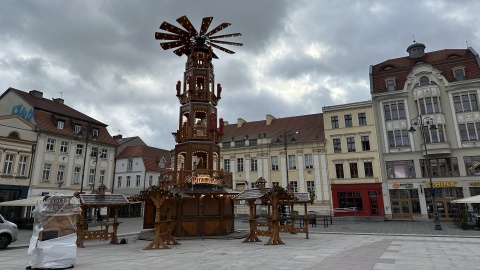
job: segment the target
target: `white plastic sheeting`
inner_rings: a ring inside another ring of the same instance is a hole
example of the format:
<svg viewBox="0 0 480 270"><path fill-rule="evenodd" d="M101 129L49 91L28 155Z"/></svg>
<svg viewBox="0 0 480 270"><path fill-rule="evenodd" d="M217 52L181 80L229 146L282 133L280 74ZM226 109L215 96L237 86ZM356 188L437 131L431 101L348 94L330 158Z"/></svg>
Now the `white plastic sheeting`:
<svg viewBox="0 0 480 270"><path fill-rule="evenodd" d="M75 263L77 246L76 245L77 236L76 231L76 216L81 213L79 202L77 198L69 196L59 196L55 195L45 200L39 200L34 212L34 227L28 251L29 254L33 255L26 267L45 269L61 269L73 267ZM43 230L53 226L48 223L52 222L56 218L62 220L61 227L57 223L54 231L50 231L58 234L53 237L46 237L48 231ZM39 236L43 234L43 239Z"/></svg>

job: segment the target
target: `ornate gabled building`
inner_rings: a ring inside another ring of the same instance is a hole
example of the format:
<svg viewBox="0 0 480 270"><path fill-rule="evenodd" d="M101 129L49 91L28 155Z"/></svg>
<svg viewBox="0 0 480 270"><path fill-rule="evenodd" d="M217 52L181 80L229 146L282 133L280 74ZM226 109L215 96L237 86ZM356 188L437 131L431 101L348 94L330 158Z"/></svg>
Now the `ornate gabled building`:
<svg viewBox="0 0 480 270"><path fill-rule="evenodd" d="M456 209L449 202L454 199L480 194L479 180L480 170L480 112L478 106L478 100L480 93L480 58L473 48L461 49L448 49L430 52L425 52L426 45L419 43L415 43L407 48L408 56L387 60L370 67L370 79L371 91L376 118L382 176L386 180L385 193L385 204L386 216L395 219L433 218L432 212L437 213L441 219L451 219Z"/></svg>
<svg viewBox="0 0 480 270"><path fill-rule="evenodd" d="M221 141L221 167L226 171L232 173L234 188L240 190L255 188L255 183L261 176L267 181L266 186L271 187L275 185L287 187L287 182L294 192L302 192L315 191L316 203L309 207L314 210L318 209L329 208L330 195L328 186L324 136L323 115L319 114L304 115L282 118L276 118L271 115L267 115L265 120L249 122L239 118L236 124L224 123L224 135Z"/></svg>
<svg viewBox="0 0 480 270"><path fill-rule="evenodd" d="M9 118L14 120L24 127L23 131L18 133L21 137L8 139L18 142L25 138L32 145L31 132L35 132L35 142L34 149L24 150L12 153L9 146L0 145L3 149L0 164L4 164L11 155L15 170L6 170L11 173L1 177L9 178L20 172L23 164L27 164L24 175L28 175L29 182L28 196L59 192L66 194L72 194L76 191L90 191L102 183L111 188L113 179L113 173L117 144L107 130L107 125L84 114L64 104L64 100L60 98L51 100L44 98L42 92L35 90L27 92L12 88L8 88L0 97L0 117L4 119ZM28 194L22 193L18 198L26 198ZM25 132L30 133L23 137Z"/></svg>

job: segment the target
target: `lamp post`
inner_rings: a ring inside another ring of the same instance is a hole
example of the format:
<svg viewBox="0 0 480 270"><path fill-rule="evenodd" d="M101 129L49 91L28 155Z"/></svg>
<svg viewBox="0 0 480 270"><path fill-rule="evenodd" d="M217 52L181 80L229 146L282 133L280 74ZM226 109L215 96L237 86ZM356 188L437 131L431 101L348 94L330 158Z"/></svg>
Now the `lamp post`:
<svg viewBox="0 0 480 270"><path fill-rule="evenodd" d="M90 156L95 158L94 176L92 186L92 193L96 192L95 191L94 186L95 188L96 178L96 173L98 161L98 151L99 153L98 147L94 147L96 148L92 148L91 154Z"/></svg>
<svg viewBox="0 0 480 270"><path fill-rule="evenodd" d="M435 203L435 199L436 191L433 186L433 183L431 174L428 170L432 167L431 166L430 160L428 155L426 137L426 129L428 126L430 131L435 131L437 128L433 122L433 117L422 117L421 115L411 120L411 125L409 130L412 134L416 131L413 126L416 125L419 125L425 152L425 157L427 161L427 168L426 172L429 178L433 212L434 216L435 230L443 230L439 220L437 208Z"/></svg>
<svg viewBox="0 0 480 270"><path fill-rule="evenodd" d="M294 132L285 130L278 132L276 143L282 143L283 140L283 142L285 154L285 158L286 178L286 185L287 189L290 189L289 176L288 157L288 142L290 138L290 142L295 142L296 140L293 135L299 134L299 131Z"/></svg>
<svg viewBox="0 0 480 270"><path fill-rule="evenodd" d="M86 138L85 143L86 141L84 152L84 158L82 174L81 181L81 186L80 193L83 194L84 180L85 175L86 161L88 149L88 146L90 138L90 134L91 128L89 127L87 127L86 136ZM79 138L83 138L83 134L81 130L77 133L77 134ZM98 138L95 133L95 135L91 137L95 142L97 138Z"/></svg>

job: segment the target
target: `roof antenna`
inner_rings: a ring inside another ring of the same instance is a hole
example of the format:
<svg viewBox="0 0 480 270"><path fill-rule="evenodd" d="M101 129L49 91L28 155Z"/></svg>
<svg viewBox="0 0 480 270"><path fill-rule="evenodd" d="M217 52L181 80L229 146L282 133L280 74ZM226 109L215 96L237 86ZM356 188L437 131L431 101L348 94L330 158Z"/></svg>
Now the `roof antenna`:
<svg viewBox="0 0 480 270"><path fill-rule="evenodd" d="M413 42L415 45L416 42L414 34L413 37Z"/></svg>
<svg viewBox="0 0 480 270"><path fill-rule="evenodd" d="M469 41L466 41L467 47L468 48L469 47L468 42Z"/></svg>
<svg viewBox="0 0 480 270"><path fill-rule="evenodd" d="M63 95L61 94L64 93L60 91L56 91L54 92L60 93L61 97L61 99L63 99Z"/></svg>

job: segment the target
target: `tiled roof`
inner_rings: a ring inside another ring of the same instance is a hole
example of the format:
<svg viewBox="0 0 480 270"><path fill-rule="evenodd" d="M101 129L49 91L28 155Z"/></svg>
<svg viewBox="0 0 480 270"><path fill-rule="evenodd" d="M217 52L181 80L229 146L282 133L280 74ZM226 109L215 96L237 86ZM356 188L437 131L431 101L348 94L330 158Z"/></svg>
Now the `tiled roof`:
<svg viewBox="0 0 480 270"><path fill-rule="evenodd" d="M421 57L411 58L407 56L388 60L372 66L373 93L378 93L387 92L385 83L385 79L392 77L396 79L396 89L398 90L403 89L408 75L417 64L421 62L431 65L436 69L438 69L445 78L450 82L456 81L453 74L452 68L464 65L467 79L473 79L480 78L480 68L475 55L470 49L446 49L427 53Z"/></svg>
<svg viewBox="0 0 480 270"><path fill-rule="evenodd" d="M134 137L129 137L118 139L116 139L117 143L121 144L120 145L117 150L117 157L126 147L131 146L135 146L142 145L146 146L146 145L140 137L136 136Z"/></svg>
<svg viewBox="0 0 480 270"><path fill-rule="evenodd" d="M35 109L42 110L53 113L63 116L85 121L90 123L98 125L107 126L107 125L80 112L66 105L49 99L36 97L29 93L24 91L13 88L9 88L6 92L11 91L17 94L26 101L34 107Z"/></svg>
<svg viewBox="0 0 480 270"><path fill-rule="evenodd" d="M136 146L129 146L125 148L122 152L117 155L117 158L139 157L144 157L153 158L155 159L164 157L166 162L170 162L170 152L166 150L148 146L142 145L138 145Z"/></svg>
<svg viewBox="0 0 480 270"><path fill-rule="evenodd" d="M235 140L244 139L247 135L249 139L256 139L265 134L267 138L272 138L272 143L274 143L279 133L285 131L290 131L294 132L299 131L299 134L295 135L296 142L301 142L319 140L323 141L324 137L323 114L321 113L315 114L305 115L273 119L270 125L266 124L266 120L250 122L245 122L239 128L236 123L234 124L230 124L224 127L224 134L222 138L222 142L230 141L233 136Z"/></svg>

